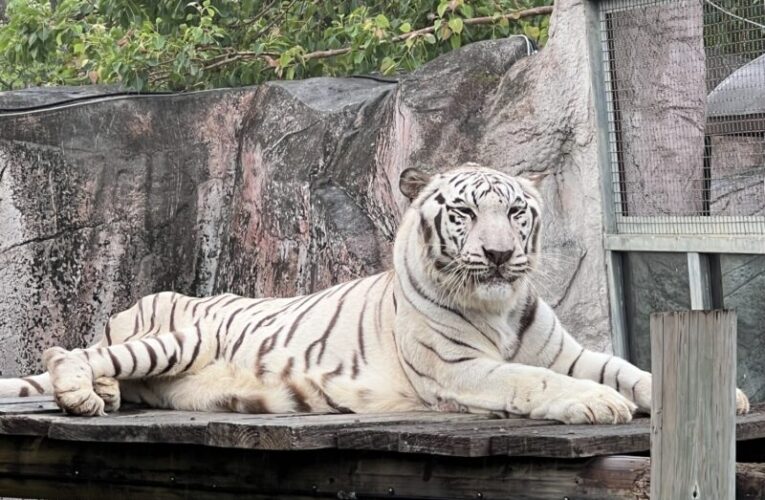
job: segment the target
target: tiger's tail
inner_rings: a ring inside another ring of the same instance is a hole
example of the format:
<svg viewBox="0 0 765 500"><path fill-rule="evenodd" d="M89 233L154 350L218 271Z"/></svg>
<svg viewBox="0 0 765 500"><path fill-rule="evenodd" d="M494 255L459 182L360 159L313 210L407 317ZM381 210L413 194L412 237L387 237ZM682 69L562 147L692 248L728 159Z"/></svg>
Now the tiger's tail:
<svg viewBox="0 0 765 500"><path fill-rule="evenodd" d="M0 379L0 397L22 397L46 395L53 395L53 388L49 374L46 372L41 374L18 378L6 378Z"/></svg>

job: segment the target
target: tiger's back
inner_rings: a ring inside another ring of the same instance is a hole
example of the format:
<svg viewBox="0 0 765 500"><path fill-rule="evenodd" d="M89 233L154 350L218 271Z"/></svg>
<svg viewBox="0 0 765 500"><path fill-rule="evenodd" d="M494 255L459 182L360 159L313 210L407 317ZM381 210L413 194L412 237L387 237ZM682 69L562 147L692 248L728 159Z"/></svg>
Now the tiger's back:
<svg viewBox="0 0 765 500"><path fill-rule="evenodd" d="M341 412L402 411L423 408L397 361L392 328L395 311L393 273L387 272L335 286L313 294L291 298L248 298L230 294L201 298L194 298L171 292L163 292L142 298L131 308L112 317L98 346L125 345L124 353L117 352L109 358L119 376L162 357L183 357L183 347L192 349L186 368L176 375L163 374L149 365L149 375L138 382L122 381L122 400L150 404L157 407L206 411L225 410L256 412ZM180 352L169 350L167 345L148 341L161 333L181 332L192 337L191 342L179 342Z"/></svg>

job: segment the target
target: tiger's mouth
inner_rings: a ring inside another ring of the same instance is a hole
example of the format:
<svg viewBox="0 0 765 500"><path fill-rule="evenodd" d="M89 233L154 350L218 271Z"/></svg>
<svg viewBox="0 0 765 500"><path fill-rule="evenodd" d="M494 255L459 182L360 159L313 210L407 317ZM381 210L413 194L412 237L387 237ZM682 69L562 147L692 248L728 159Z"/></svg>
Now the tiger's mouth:
<svg viewBox="0 0 765 500"><path fill-rule="evenodd" d="M513 283L522 277L523 273L503 271L499 266L475 273L475 278L476 282L486 285L513 284Z"/></svg>

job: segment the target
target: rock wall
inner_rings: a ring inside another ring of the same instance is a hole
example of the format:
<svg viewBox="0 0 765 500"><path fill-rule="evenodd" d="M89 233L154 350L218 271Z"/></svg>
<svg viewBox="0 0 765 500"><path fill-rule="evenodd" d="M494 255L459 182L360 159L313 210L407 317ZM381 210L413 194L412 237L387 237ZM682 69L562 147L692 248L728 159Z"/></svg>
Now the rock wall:
<svg viewBox="0 0 765 500"><path fill-rule="evenodd" d="M76 97L77 88L0 95L0 107L30 108L0 115L0 352L0 369L5 376L38 370L40 350L55 343L70 348L90 342L101 331L108 316L148 293L170 289L198 296L226 291L256 296L283 296L312 290L389 267L394 230L406 204L396 187L399 173L411 165L437 172L470 159L515 175L529 171L549 173L542 188L547 207L545 237L548 256L536 282L541 294L554 306L574 335L589 346L607 349L610 344L599 179L582 4L574 0L558 1L547 48L527 58L525 40L517 38L476 43L441 57L396 82L366 78L325 79L269 83L258 87L177 95L105 96L55 105L56 99Z"/></svg>

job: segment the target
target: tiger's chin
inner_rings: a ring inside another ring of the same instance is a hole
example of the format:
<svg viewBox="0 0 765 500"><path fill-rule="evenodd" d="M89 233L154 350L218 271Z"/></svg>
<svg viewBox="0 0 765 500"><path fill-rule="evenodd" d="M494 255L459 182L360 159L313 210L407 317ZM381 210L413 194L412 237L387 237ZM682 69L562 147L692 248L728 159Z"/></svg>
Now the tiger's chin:
<svg viewBox="0 0 765 500"><path fill-rule="evenodd" d="M498 273L475 281L469 294L465 299L465 304L467 308L500 313L511 307L521 292L523 280L520 279L523 275L500 275Z"/></svg>

